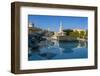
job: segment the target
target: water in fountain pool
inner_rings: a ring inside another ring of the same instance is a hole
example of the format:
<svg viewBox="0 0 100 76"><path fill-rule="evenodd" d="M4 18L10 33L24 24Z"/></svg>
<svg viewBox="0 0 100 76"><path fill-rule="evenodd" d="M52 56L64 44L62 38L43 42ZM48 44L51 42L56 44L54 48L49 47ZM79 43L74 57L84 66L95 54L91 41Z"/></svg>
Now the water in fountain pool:
<svg viewBox="0 0 100 76"><path fill-rule="evenodd" d="M43 46L39 48L30 50L32 52L29 52L28 59L29 60L45 60L60 59L75 59L84 58L88 58L88 51L87 46L88 48L87 43L88 42L76 42L72 41L74 42L60 41L55 40L53 41L47 42L46 40L46 45L48 46ZM36 50L37 51L32 51L32 50Z"/></svg>

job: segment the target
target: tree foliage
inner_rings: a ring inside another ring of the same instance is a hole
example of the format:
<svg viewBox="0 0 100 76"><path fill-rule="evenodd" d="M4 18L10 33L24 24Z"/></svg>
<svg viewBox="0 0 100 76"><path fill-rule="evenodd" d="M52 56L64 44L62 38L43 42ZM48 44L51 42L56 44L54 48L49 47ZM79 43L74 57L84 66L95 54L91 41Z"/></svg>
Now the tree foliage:
<svg viewBox="0 0 100 76"><path fill-rule="evenodd" d="M84 31L83 30L81 31L76 31L78 30L74 31L70 29L65 29L67 30L62 30L65 32L66 36L70 36L76 38L83 38L87 39L88 34L88 30Z"/></svg>
<svg viewBox="0 0 100 76"><path fill-rule="evenodd" d="M67 34L65 35L70 35L71 32L73 32L73 30L69 29L65 30L62 30Z"/></svg>
<svg viewBox="0 0 100 76"><path fill-rule="evenodd" d="M76 38L80 36L78 35L80 35L78 31L74 31L70 33L70 36Z"/></svg>
<svg viewBox="0 0 100 76"><path fill-rule="evenodd" d="M80 31L80 38L85 38L86 34L85 31Z"/></svg>

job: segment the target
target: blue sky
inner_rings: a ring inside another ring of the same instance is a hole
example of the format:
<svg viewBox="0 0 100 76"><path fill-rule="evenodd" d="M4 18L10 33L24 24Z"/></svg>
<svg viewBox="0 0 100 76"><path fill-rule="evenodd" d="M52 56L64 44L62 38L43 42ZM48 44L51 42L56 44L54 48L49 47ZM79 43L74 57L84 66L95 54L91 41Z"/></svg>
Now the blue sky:
<svg viewBox="0 0 100 76"><path fill-rule="evenodd" d="M68 16L58 16L44 15L28 15L28 22L34 23L36 28L37 27L44 29L48 29L48 28L52 31L59 31L60 22L62 22L63 28L64 29L87 29L88 27L88 17L82 17Z"/></svg>

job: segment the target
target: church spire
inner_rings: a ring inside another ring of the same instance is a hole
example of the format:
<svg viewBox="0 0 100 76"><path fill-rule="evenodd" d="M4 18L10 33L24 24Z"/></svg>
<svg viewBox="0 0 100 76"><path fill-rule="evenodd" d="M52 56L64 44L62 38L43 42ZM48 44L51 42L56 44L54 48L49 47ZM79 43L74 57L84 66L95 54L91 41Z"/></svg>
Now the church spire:
<svg viewBox="0 0 100 76"><path fill-rule="evenodd" d="M60 20L60 25L59 32L63 32L62 22Z"/></svg>

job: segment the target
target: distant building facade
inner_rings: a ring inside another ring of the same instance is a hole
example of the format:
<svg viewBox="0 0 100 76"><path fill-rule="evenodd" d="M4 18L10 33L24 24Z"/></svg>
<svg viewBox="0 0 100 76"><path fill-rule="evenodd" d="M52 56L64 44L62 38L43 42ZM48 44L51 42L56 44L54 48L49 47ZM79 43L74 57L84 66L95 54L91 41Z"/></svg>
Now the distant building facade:
<svg viewBox="0 0 100 76"><path fill-rule="evenodd" d="M84 31L86 35L86 30L84 29L73 29L73 31L78 31L80 33L82 31Z"/></svg>

